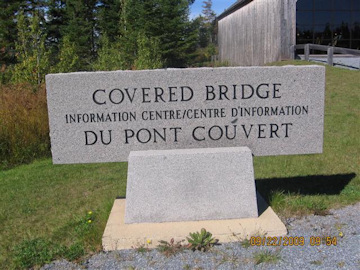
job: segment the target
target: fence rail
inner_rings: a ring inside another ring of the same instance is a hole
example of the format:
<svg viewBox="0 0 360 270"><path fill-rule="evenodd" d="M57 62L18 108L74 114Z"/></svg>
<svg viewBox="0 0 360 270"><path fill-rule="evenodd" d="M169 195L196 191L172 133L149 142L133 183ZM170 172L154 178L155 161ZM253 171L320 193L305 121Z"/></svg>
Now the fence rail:
<svg viewBox="0 0 360 270"><path fill-rule="evenodd" d="M358 56L360 56L360 50L350 49L346 48L329 46L313 44L300 44L296 45L292 45L290 51L291 49L291 59L295 59L296 50L303 49L304 49L305 60L309 62L310 50L311 49L322 51L326 51L327 53L327 64L333 66L333 57L334 53L344 54L348 54Z"/></svg>

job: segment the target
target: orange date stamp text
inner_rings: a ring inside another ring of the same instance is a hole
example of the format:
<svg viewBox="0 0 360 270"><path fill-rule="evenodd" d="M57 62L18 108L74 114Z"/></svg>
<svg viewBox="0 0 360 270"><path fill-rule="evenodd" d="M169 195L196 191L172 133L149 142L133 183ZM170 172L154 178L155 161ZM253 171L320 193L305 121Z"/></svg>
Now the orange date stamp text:
<svg viewBox="0 0 360 270"><path fill-rule="evenodd" d="M256 236L252 236L250 239L250 245L253 246L304 246L306 241L305 242L305 237L301 236L284 236L274 237ZM337 237L333 237L329 236L325 237L316 236L312 236L309 238L309 242L310 246L318 246L322 245L331 246L336 246L337 244Z"/></svg>

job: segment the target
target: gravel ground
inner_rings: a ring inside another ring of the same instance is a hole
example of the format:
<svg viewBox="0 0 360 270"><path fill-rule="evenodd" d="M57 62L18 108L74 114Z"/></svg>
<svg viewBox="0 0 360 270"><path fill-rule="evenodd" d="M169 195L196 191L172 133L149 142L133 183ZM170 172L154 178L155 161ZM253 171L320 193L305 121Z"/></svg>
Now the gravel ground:
<svg viewBox="0 0 360 270"><path fill-rule="evenodd" d="M75 264L62 260L44 266L42 270L55 269L104 269L108 270L115 269L360 269L360 203L344 208L330 211L330 215L324 216L317 216L311 215L299 219L293 218L286 221L290 237L304 237L305 241L304 246L256 246L244 247L240 242L218 245L206 253L187 251L180 252L173 256L167 257L156 250L141 252L133 250L116 251L96 254L80 264ZM324 243L317 246L310 246L310 240L312 236L321 238L330 237L337 240L336 246L332 245L328 246ZM262 257L264 262L256 263L256 259Z"/></svg>

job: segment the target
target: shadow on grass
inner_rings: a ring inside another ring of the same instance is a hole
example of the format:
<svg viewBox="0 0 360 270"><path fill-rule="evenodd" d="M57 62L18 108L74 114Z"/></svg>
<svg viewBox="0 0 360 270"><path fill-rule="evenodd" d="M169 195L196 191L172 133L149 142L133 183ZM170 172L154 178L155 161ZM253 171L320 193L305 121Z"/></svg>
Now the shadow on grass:
<svg viewBox="0 0 360 270"><path fill-rule="evenodd" d="M262 179L258 179L255 181L257 190L264 197L267 202L272 192L277 191L282 191L286 193L295 193L301 195L335 195L339 194L350 181L356 177L356 173L350 173L348 174L326 175L317 175L300 177L280 178Z"/></svg>

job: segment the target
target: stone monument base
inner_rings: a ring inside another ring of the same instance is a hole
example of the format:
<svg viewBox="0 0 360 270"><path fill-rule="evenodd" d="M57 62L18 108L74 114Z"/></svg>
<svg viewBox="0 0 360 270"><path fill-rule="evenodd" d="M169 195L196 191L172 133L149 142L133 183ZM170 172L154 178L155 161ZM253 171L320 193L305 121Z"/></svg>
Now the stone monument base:
<svg viewBox="0 0 360 270"><path fill-rule="evenodd" d="M102 240L104 250L127 249L144 245L151 247L156 247L160 240L170 241L173 237L175 241L185 240L189 233L200 231L203 227L222 243L241 240L253 236L281 236L286 235L287 231L284 225L273 211L256 192L251 151L246 147L235 147L233 148L218 148L171 150L141 151L131 152L129 156L128 177L126 199L117 199L110 214Z"/></svg>
<svg viewBox="0 0 360 270"><path fill-rule="evenodd" d="M219 239L220 243L233 242L239 241L246 238L248 239L252 236L284 236L288 233L285 226L271 208L264 201L258 193L257 198L259 213L259 217L255 218L216 220L193 221L175 222L151 223L125 224L125 199L119 199L115 200L102 239L103 250L108 251L135 248L144 245L153 248L157 246L160 240L169 241L172 237L176 242L187 238L190 232L194 232L199 231L203 228L212 233L215 238Z"/></svg>
<svg viewBox="0 0 360 270"><path fill-rule="evenodd" d="M168 150L134 151L129 154L126 199L125 223L154 223L169 222L253 218L258 217L252 154L251 150L247 147L230 147L225 148L213 148Z"/></svg>

